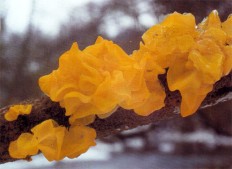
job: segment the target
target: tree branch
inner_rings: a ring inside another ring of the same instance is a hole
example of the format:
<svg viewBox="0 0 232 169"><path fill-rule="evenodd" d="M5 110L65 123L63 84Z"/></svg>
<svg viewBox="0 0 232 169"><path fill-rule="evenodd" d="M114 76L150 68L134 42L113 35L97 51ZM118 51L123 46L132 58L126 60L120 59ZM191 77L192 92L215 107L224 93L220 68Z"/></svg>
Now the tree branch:
<svg viewBox="0 0 232 169"><path fill-rule="evenodd" d="M33 108L31 114L23 116L19 116L17 120L12 122L9 122L4 119L4 114L10 106L5 107L0 110L0 130L1 128L0 137L0 163L3 163L17 160L10 157L8 151L8 147L10 142L17 139L21 133L25 132L29 132L31 128L32 128L43 121L49 119L53 119L61 125L68 127L68 117L65 116L65 110L59 106L59 104L51 101L48 97L44 96L38 99L22 102L21 104L25 103L29 103L33 104ZM97 138L101 138L107 136L118 133L118 132L129 129L139 126L158 122L179 116L179 106L181 101L181 97L178 91L173 92L169 91L166 81L166 75L160 75L159 78L164 87L167 96L165 100L165 107L155 112L150 115L145 117L137 115L131 110L126 110L119 108L114 114L109 117L105 119L101 119L97 118L90 126L97 130ZM228 100L232 100L232 72L230 74L224 77L215 84L212 92L210 92L202 103L201 108L209 106Z"/></svg>

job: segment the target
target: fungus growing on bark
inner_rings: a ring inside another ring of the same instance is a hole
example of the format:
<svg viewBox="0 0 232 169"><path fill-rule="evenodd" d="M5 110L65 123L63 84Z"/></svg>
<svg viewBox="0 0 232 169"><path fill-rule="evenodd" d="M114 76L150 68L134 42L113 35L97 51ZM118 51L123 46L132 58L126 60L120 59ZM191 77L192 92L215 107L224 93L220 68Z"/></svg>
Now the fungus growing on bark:
<svg viewBox="0 0 232 169"><path fill-rule="evenodd" d="M19 115L26 115L30 114L32 109L32 105L30 104L24 104L26 105L21 104L19 105L15 105L11 106L7 112L6 112L4 116L7 121L13 121L17 119Z"/></svg>
<svg viewBox="0 0 232 169"><path fill-rule="evenodd" d="M231 38L232 20L230 16L225 22L221 23L220 19L216 11L212 11L208 17L203 22L196 26L194 16L190 14L180 14L176 12L167 16L161 23L150 28L142 37L144 44L142 42L140 49L143 51L149 51L156 63L163 68L168 68L167 78L169 89L172 91L179 90L182 96L181 109L181 115L185 117L195 113L206 96L213 88L213 84L223 76L227 75L231 71L232 65L232 53Z"/></svg>
<svg viewBox="0 0 232 169"><path fill-rule="evenodd" d="M180 14L176 12L167 16L163 22L152 27L146 31L142 37L143 41L140 44L140 48L134 52L129 56L117 45L112 42L99 37L93 45L89 46L82 51L78 47L77 43L74 43L69 51L65 52L59 59L59 67L50 74L44 76L39 79L39 85L42 91L54 102L59 102L60 106L65 109L65 114L69 120L69 128L59 125L52 119L44 121L31 129L31 133L23 133L14 141L10 143L9 150L11 157L16 158L24 158L36 154L40 150L49 161L56 160L60 160L65 157L74 158L87 151L89 147L95 145L96 131L86 126L100 118L108 118L120 107L128 110L133 109L136 114L143 116L147 116L165 106L164 102L166 94L159 80L158 75L163 74L167 71L167 80L168 86L171 91L179 90L182 97L181 104L181 116L188 116L192 114L197 110L208 93L213 89L213 85L224 76L230 73L232 68L232 17L228 17L226 21L222 23L216 11L212 11L208 17L197 26L193 14ZM10 121L15 120L19 114L25 114L30 113L32 107L21 108L16 105L5 114L5 118Z"/></svg>
<svg viewBox="0 0 232 169"><path fill-rule="evenodd" d="M50 161L57 160L55 161L61 160L66 157L73 158L78 156L87 151L90 146L94 146L95 144L96 133L94 129L81 125L74 125L67 129L63 126L59 126L54 120L47 120L31 129L32 134L30 133L22 133L17 140L10 143L9 150L10 155L14 158L25 158L28 156L37 154L39 150L41 151L46 158Z"/></svg>
<svg viewBox="0 0 232 169"><path fill-rule="evenodd" d="M148 57L138 58L130 57L118 46L112 42L99 37L94 44L81 51L76 43L74 43L70 50L61 56L59 62L59 68L48 75L44 76L39 79L39 84L42 90L54 101L60 102L60 105L66 109L66 115L71 117L72 121L92 115L98 115L101 117L105 117L116 109L118 105L126 109L134 109L136 113L143 115L147 115L164 106L164 94L158 81L157 76L160 70L152 70L155 77L144 78L146 67L149 63ZM153 104L157 99L159 104ZM160 73L164 73L162 69ZM155 88L160 89L154 91ZM155 100L151 101L153 97Z"/></svg>

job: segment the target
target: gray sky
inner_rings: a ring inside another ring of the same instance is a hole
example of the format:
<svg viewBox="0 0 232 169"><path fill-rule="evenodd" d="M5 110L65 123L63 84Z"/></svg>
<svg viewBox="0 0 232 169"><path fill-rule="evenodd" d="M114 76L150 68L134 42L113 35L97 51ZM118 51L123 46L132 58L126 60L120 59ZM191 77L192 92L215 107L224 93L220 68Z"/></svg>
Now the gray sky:
<svg viewBox="0 0 232 169"><path fill-rule="evenodd" d="M69 15L70 10L74 7L82 6L88 3L89 2L93 2L100 3L106 0L64 0L35 0L35 8L32 20L34 26L35 26L44 32L49 34L53 34L57 33L60 23L64 22L67 19ZM0 10L3 14L4 12L7 17L6 22L8 28L11 31L20 33L24 31L28 24L29 19L31 12L32 4L33 0L0 0Z"/></svg>
<svg viewBox="0 0 232 169"><path fill-rule="evenodd" d="M85 5L90 2L99 3L104 3L110 0L49 0L34 0L35 4L34 8L34 12L32 16L32 23L36 28L40 30L44 33L50 35L55 35L58 33L59 29L61 23L65 23L65 20L68 20L70 15L71 10L76 7L80 7ZM28 25L31 14L33 4L33 0L0 0L0 15L3 14L6 16L6 22L8 30L12 32L20 33L24 32ZM114 20L110 19L110 15L104 25L104 29L109 36L113 37L117 35L122 28L130 27L133 23L133 19L126 17L117 18L120 20L119 23ZM150 12L144 12L143 10L149 9L148 3L145 1L139 1L138 6L138 10L142 12L139 18L140 23L148 27L153 25L157 20L148 13Z"/></svg>

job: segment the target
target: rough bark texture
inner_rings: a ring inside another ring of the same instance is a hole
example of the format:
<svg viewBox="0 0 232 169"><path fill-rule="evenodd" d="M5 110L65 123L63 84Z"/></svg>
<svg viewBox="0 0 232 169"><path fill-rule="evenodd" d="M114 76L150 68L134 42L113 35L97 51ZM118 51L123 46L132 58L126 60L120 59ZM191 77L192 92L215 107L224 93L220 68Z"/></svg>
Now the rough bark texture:
<svg viewBox="0 0 232 169"><path fill-rule="evenodd" d="M3 163L17 160L10 157L8 151L8 147L10 142L18 138L21 133L25 132L29 132L31 128L38 124L47 119L53 119L57 121L60 125L69 126L68 121L68 117L65 116L65 110L59 106L59 104L51 101L48 97L44 96L44 97L37 99L29 101L21 102L24 103L32 103L33 107L32 111L30 115L21 116L15 121L9 122L4 119L4 114L10 106L5 107L0 110L0 163ZM97 137L100 138L110 135L115 134L123 130L134 128L138 126L153 123L172 118L179 116L179 106L181 101L181 97L178 91L173 92L169 91L167 86L166 79L166 75L161 75L159 78L165 89L167 96L165 100L165 107L155 112L150 115L145 117L136 115L133 111L120 108L112 115L105 119L96 119L93 124L89 125L97 130ZM230 74L224 77L219 81L215 83L213 91L209 93L203 102L201 107L209 106L217 103L226 100L232 99L232 72Z"/></svg>

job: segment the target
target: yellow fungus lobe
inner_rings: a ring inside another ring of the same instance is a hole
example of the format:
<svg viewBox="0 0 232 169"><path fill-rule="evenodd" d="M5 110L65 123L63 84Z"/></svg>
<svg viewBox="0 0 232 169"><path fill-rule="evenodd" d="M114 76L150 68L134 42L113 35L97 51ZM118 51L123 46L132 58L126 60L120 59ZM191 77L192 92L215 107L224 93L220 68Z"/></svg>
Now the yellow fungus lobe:
<svg viewBox="0 0 232 169"><path fill-rule="evenodd" d="M173 64L175 59L178 58L184 57L189 50L194 44L194 39L197 37L198 33L195 28L196 25L194 16L191 14L180 14L176 12L167 16L164 21L152 27L145 32L142 37L145 46L141 50L149 51L155 57L153 58L157 63L157 64L163 68L167 68Z"/></svg>
<svg viewBox="0 0 232 169"><path fill-rule="evenodd" d="M18 139L10 143L9 149L9 153L11 157L16 158L26 158L27 156L34 155L38 153L38 143L35 137L33 137L33 135L29 133L24 133L20 135Z"/></svg>
<svg viewBox="0 0 232 169"><path fill-rule="evenodd" d="M32 105L30 104L21 104L19 105L15 105L11 106L7 112L6 112L4 116L7 121L13 121L17 119L19 115L26 115L30 114L32 109Z"/></svg>
<svg viewBox="0 0 232 169"><path fill-rule="evenodd" d="M131 95L133 96L122 103L118 105L126 109L134 109L135 113L139 115L146 116L159 109L163 107L164 107L165 92L158 79L158 74L162 74L166 71L160 67L152 58L151 54L150 53L138 50L139 51L134 51L134 52L131 56L132 58L136 60L141 69L140 75L139 78L135 79L134 83L132 84L135 84L137 89L132 91Z"/></svg>
<svg viewBox="0 0 232 169"><path fill-rule="evenodd" d="M67 129L63 126L59 126L54 120L46 120L38 125L31 129L32 134L30 133L24 133L20 135L18 139L10 143L9 150L10 156L14 158L24 158L28 156L37 154L39 150L41 151L46 158L50 161L57 160L55 161L61 160L66 157L74 158L80 155L88 150L90 146L94 146L95 144L96 133L94 129L81 125L74 125Z"/></svg>

